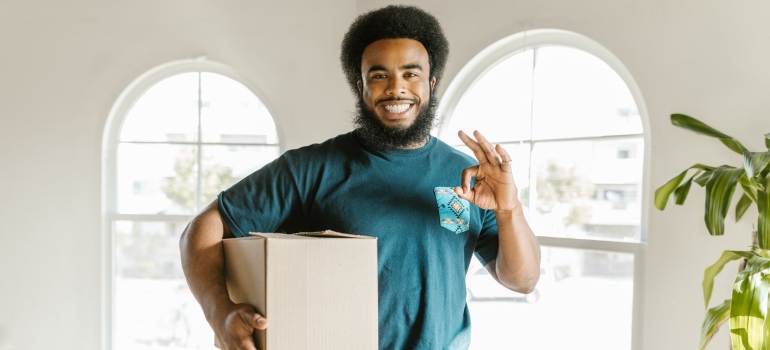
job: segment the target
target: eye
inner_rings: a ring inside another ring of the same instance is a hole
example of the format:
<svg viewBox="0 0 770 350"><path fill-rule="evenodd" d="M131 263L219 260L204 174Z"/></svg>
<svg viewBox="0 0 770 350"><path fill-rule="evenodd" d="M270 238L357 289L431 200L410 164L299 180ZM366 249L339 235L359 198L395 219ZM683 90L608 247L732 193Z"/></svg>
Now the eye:
<svg viewBox="0 0 770 350"><path fill-rule="evenodd" d="M383 74L373 74L371 77L371 79L383 79L387 78L387 75Z"/></svg>

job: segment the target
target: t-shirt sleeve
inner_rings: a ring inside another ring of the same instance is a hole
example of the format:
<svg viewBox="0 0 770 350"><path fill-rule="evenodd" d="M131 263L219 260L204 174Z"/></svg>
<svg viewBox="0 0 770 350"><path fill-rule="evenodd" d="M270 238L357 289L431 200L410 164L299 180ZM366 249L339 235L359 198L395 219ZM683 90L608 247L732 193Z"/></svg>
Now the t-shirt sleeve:
<svg viewBox="0 0 770 350"><path fill-rule="evenodd" d="M483 210L482 213L484 216L482 224L482 228L479 235L475 249L475 255L480 262L485 266L490 262L496 259L499 245L498 236L498 229L495 215L492 210Z"/></svg>
<svg viewBox="0 0 770 350"><path fill-rule="evenodd" d="M250 232L296 232L302 230L301 225L304 220L297 219L303 217L296 183L285 157L282 156L251 174L218 195L218 206L219 212L225 223L235 236L241 237L246 235Z"/></svg>

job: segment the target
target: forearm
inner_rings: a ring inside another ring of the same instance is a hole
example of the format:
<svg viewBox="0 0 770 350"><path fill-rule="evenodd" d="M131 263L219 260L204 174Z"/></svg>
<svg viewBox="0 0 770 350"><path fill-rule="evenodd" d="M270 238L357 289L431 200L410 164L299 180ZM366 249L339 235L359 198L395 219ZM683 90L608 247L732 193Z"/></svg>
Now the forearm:
<svg viewBox="0 0 770 350"><path fill-rule="evenodd" d="M231 304L225 283L224 268L224 257L222 241L228 231L222 222L215 201L191 221L184 231L180 240L180 250L183 270L190 289L202 308L207 321L212 322L219 309L223 309L223 306Z"/></svg>
<svg viewBox="0 0 770 350"><path fill-rule="evenodd" d="M527 293L533 290L540 276L540 247L537 239L526 220L520 203L513 210L501 211L495 211L497 221L499 242L498 255L495 261L495 271L499 282L509 288L518 292Z"/></svg>

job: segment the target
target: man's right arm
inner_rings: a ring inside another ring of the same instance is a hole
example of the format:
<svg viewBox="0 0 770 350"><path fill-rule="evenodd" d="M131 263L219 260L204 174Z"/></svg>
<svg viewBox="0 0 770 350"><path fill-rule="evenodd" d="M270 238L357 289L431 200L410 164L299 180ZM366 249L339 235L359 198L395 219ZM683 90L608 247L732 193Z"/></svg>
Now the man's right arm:
<svg viewBox="0 0 770 350"><path fill-rule="evenodd" d="M242 349L251 350L256 350L252 336L254 329L265 329L267 325L267 320L256 312L252 306L245 304L235 304L230 300L225 282L224 265L224 256L222 239L235 236L223 222L218 210L217 201L214 201L193 219L183 231L180 241L180 248L182 265L185 276L190 289L202 308L205 316L220 341L221 349L228 350Z"/></svg>

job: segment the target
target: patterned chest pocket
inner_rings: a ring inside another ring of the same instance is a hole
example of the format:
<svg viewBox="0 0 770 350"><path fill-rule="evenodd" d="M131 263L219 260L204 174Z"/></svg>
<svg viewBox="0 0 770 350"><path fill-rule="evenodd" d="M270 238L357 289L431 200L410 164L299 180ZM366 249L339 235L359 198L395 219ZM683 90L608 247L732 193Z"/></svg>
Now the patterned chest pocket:
<svg viewBox="0 0 770 350"><path fill-rule="evenodd" d="M467 200L459 198L455 192L453 187L437 187L433 189L436 196L439 217L441 226L457 234L464 232L469 230L470 222L470 205Z"/></svg>

